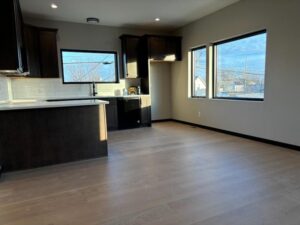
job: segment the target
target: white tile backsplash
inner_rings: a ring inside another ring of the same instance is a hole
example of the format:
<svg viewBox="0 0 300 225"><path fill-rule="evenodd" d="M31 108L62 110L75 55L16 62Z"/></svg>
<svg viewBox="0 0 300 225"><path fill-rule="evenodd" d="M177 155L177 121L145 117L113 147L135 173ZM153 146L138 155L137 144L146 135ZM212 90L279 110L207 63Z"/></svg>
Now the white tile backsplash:
<svg viewBox="0 0 300 225"><path fill-rule="evenodd" d="M0 101L4 101L9 100L9 91L8 84L9 86L8 80L9 79L5 77L1 77L1 74L0 76Z"/></svg>
<svg viewBox="0 0 300 225"><path fill-rule="evenodd" d="M12 95L13 99L46 99L60 97L73 97L90 96L91 90L91 85L87 84L63 84L61 79L51 79L27 78L12 78L11 81L12 91ZM122 92L122 90L125 86L125 81L121 80L119 84L97 84L97 89L98 95L103 96L112 96L117 95Z"/></svg>

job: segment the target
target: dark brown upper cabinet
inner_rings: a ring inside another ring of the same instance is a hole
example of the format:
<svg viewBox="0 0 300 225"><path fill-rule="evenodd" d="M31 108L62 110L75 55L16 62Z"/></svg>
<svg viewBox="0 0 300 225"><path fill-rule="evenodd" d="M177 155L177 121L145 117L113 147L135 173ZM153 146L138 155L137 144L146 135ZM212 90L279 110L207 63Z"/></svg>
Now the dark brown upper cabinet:
<svg viewBox="0 0 300 225"><path fill-rule="evenodd" d="M25 51L23 43L23 21L21 12L19 2L18 0L1 0L0 15L1 36L0 47L0 73L7 73L16 74L26 72L27 68L27 64L26 60Z"/></svg>
<svg viewBox="0 0 300 225"><path fill-rule="evenodd" d="M40 56L41 76L43 77L50 78L54 78L59 77L58 59L57 44L57 29L41 28L39 28L39 44Z"/></svg>
<svg viewBox="0 0 300 225"><path fill-rule="evenodd" d="M181 48L181 37L171 36L146 35L144 37L146 38L147 42L148 54L148 58L152 61L164 61L168 62L179 61L182 59Z"/></svg>
<svg viewBox="0 0 300 225"><path fill-rule="evenodd" d="M121 36L120 36L122 48L122 67L123 71L121 77L122 78L138 78L139 76L138 60L140 36L128 35L123 35Z"/></svg>
<svg viewBox="0 0 300 225"><path fill-rule="evenodd" d="M58 78L59 76L58 60L57 43L57 29L43 28L33 26L29 25L25 25L24 30L26 48L29 73L29 77L50 78Z"/></svg>
<svg viewBox="0 0 300 225"><path fill-rule="evenodd" d="M27 56L29 75L30 76L34 77L38 77L40 76L39 49L39 41L37 28L33 26L27 25L25 25L24 28L24 37L25 43L27 50L26 49Z"/></svg>
<svg viewBox="0 0 300 225"><path fill-rule="evenodd" d="M123 35L120 37L122 46L122 57L123 77L120 78L139 78L140 80L141 92L144 94L149 94L149 61L156 61L169 62L180 61L182 57L181 48L181 37L173 36L147 35L141 36L142 37L131 35Z"/></svg>

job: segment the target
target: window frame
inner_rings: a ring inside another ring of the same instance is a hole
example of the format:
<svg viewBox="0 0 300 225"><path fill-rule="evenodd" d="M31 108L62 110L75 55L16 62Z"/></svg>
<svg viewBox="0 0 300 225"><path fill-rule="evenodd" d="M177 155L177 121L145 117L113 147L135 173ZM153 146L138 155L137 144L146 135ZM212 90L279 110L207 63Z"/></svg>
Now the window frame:
<svg viewBox="0 0 300 225"><path fill-rule="evenodd" d="M72 49L66 49L62 48L61 50L60 48L61 66L62 76L63 84L90 84L94 83L105 84L115 84L120 83L119 70L118 71L119 66L118 57L118 52L116 51L110 51L94 50L90 50ZM86 82L67 82L65 81L63 65L63 54L64 50L66 52L73 52L92 53L107 53L114 54L115 62L115 72L116 70L115 79L116 77L115 81L106 82L100 81L90 82L84 81Z"/></svg>
<svg viewBox="0 0 300 225"><path fill-rule="evenodd" d="M212 54L212 85L213 83L212 87L213 99L226 100L231 100L240 101L238 100L245 101L257 101L261 102L265 100L265 88L264 91L264 97L262 98L252 98L232 97L220 97L216 96L217 78L216 80L217 72L217 68L216 64L217 60L216 48L218 45L227 43L243 39L261 34L266 34L267 36L267 29L262 29L264 30L261 30L245 34L231 38L224 40L212 43L212 49L213 47ZM266 73L265 71L264 78L265 80L266 74ZM267 56L267 48L266 50L266 58ZM265 62L265 67L266 65L266 60ZM266 44L267 46L267 42L266 40Z"/></svg>
<svg viewBox="0 0 300 225"><path fill-rule="evenodd" d="M198 99L206 99L208 96L207 87L208 89L208 84L207 79L208 81L207 70L207 65L208 59L207 55L208 49L206 45L201 45L201 46L193 48L190 49L191 57L191 90L191 98ZM206 50L206 70L205 74L206 80L206 89L205 96L195 96L194 93L194 60L194 51L200 50L204 49Z"/></svg>

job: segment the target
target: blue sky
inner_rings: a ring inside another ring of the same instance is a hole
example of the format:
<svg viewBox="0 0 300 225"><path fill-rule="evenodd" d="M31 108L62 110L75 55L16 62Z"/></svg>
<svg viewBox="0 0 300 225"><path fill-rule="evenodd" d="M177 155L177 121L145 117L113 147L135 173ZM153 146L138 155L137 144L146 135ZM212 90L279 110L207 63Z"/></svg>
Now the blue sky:
<svg viewBox="0 0 300 225"><path fill-rule="evenodd" d="M265 71L266 44L266 40L267 36L266 33L261 34L246 38L235 41L222 44L217 46L217 52L218 62L217 66L218 70L229 70L233 69L241 71L246 71L252 73L264 75Z"/></svg>
<svg viewBox="0 0 300 225"><path fill-rule="evenodd" d="M221 44L217 46L217 66L218 70L234 70L242 72L248 71L249 73L265 75L266 46L267 33L261 34L231 42ZM206 49L201 49L194 52L196 58L200 59L196 68L195 74L200 76L205 80L206 68Z"/></svg>
<svg viewBox="0 0 300 225"><path fill-rule="evenodd" d="M67 82L71 82L86 81L84 82L93 81L111 81L111 82L115 81L115 55L111 53L101 53L79 52L73 52L63 51L62 55L63 59L64 80ZM104 61L108 64L103 64ZM75 80L74 76L78 77Z"/></svg>
<svg viewBox="0 0 300 225"><path fill-rule="evenodd" d="M198 64L195 68L195 76L200 76L204 81L206 78L206 48L203 48L196 51L194 51L194 59L198 60Z"/></svg>

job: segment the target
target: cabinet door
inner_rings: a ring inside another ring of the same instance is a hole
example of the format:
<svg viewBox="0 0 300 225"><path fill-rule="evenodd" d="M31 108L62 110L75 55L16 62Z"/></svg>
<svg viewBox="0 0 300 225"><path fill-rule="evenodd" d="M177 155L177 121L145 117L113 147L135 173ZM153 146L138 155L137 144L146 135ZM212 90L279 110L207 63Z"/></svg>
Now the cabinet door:
<svg viewBox="0 0 300 225"><path fill-rule="evenodd" d="M39 52L39 45L38 30L35 26L25 25L24 30L24 36L26 48L29 76L32 77L41 77L40 61Z"/></svg>
<svg viewBox="0 0 300 225"><path fill-rule="evenodd" d="M181 37L171 36L147 36L148 40L148 55L150 60L155 61L168 61L170 62L177 61L181 60Z"/></svg>
<svg viewBox="0 0 300 225"><path fill-rule="evenodd" d="M120 129L124 129L137 128L141 126L141 108L140 99L138 98L118 98L117 102L118 106L118 128Z"/></svg>
<svg viewBox="0 0 300 225"><path fill-rule="evenodd" d="M152 121L151 120L151 98L148 94L147 96L141 96L141 122L142 126L151 126Z"/></svg>
<svg viewBox="0 0 300 225"><path fill-rule="evenodd" d="M59 76L58 62L57 45L57 30L53 29L39 29L39 45L41 74L42 77L49 78L58 78Z"/></svg>
<svg viewBox="0 0 300 225"><path fill-rule="evenodd" d="M118 117L117 100L114 98L107 98L105 99L100 99L106 101L107 101L110 103L106 105L106 111L107 127L108 131L118 130Z"/></svg>
<svg viewBox="0 0 300 225"><path fill-rule="evenodd" d="M165 55L166 53L165 60L166 61L180 61L182 57L181 56L181 37L167 37L166 40L166 48Z"/></svg>
<svg viewBox="0 0 300 225"><path fill-rule="evenodd" d="M120 37L122 42L122 53L123 73L123 78L137 78L139 77L138 66L138 50L140 38L138 36L124 35Z"/></svg>
<svg viewBox="0 0 300 225"><path fill-rule="evenodd" d="M149 55L150 60L164 60L166 51L166 41L164 37L160 37L152 36L154 37L149 37L148 41Z"/></svg>

